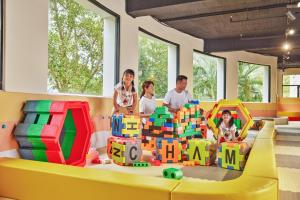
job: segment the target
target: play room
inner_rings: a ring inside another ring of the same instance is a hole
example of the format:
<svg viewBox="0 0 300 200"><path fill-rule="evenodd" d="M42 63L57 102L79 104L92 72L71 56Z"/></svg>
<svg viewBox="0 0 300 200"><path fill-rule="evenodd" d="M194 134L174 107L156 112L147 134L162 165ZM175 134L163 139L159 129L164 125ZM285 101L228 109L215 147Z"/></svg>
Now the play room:
<svg viewBox="0 0 300 200"><path fill-rule="evenodd" d="M217 200L300 200L300 0L242 0L238 1L218 0L19 0L0 0L1 11L0 50L0 200L96 199L127 200L139 199L148 200L194 200L198 199Z"/></svg>

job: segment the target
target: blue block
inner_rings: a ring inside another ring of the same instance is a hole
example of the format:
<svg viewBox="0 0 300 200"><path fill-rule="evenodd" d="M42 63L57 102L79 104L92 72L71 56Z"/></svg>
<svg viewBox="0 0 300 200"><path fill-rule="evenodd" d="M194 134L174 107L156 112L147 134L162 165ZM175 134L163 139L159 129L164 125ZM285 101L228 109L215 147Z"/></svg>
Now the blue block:
<svg viewBox="0 0 300 200"><path fill-rule="evenodd" d="M198 104L200 104L200 101L198 100L193 100L189 103L197 105Z"/></svg>
<svg viewBox="0 0 300 200"><path fill-rule="evenodd" d="M156 118L149 118L149 121L154 123L155 119Z"/></svg>
<svg viewBox="0 0 300 200"><path fill-rule="evenodd" d="M221 167L222 167L222 158L218 158L218 166Z"/></svg>
<svg viewBox="0 0 300 200"><path fill-rule="evenodd" d="M165 127L169 127L173 128L173 123L169 123L165 122L163 126Z"/></svg>
<svg viewBox="0 0 300 200"><path fill-rule="evenodd" d="M228 166L227 169L232 170L234 170L234 167L232 166Z"/></svg>
<svg viewBox="0 0 300 200"><path fill-rule="evenodd" d="M112 129L112 135L115 136L123 136L122 133L122 129L124 128L124 124L122 124L123 115L122 114L118 116L114 115L112 117L112 125L111 123Z"/></svg>

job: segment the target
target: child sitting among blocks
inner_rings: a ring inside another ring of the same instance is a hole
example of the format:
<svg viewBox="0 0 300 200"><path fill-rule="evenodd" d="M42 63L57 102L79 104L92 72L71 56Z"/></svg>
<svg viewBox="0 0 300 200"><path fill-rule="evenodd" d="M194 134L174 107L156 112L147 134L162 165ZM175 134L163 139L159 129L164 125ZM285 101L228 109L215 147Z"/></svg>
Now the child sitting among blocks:
<svg viewBox="0 0 300 200"><path fill-rule="evenodd" d="M218 145L223 142L234 141L238 141L239 135L237 129L237 128L234 123L234 119L231 115L231 112L228 110L223 110L221 119L219 121L217 125L217 128L219 128L218 141Z"/></svg>

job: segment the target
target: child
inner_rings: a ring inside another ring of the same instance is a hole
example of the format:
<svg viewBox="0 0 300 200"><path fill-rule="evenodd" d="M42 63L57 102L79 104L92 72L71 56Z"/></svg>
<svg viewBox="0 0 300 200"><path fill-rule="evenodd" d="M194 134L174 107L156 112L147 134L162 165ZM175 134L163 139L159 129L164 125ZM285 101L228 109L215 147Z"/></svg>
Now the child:
<svg viewBox="0 0 300 200"><path fill-rule="evenodd" d="M125 114L132 114L135 112L137 101L137 94L134 85L134 78L135 74L133 70L129 69L126 69L123 74L122 81L117 84L114 89L113 101L114 109L113 113L116 114L122 113Z"/></svg>
<svg viewBox="0 0 300 200"><path fill-rule="evenodd" d="M142 93L140 98L139 107L140 116L145 117L149 117L150 115L150 114L154 113L154 111L156 107L156 103L154 95L154 83L151 81L145 81L142 85Z"/></svg>
<svg viewBox="0 0 300 200"><path fill-rule="evenodd" d="M217 128L219 128L218 141L218 145L223 142L232 141L237 141L237 129L234 123L234 119L231 115L231 112L228 110L223 110L221 119L220 120L217 125Z"/></svg>

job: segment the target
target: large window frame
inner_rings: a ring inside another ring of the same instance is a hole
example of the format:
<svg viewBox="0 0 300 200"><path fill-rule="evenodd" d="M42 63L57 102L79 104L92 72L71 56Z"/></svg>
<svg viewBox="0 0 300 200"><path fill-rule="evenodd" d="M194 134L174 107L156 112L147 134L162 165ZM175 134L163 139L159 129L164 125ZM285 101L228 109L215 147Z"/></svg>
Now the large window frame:
<svg viewBox="0 0 300 200"><path fill-rule="evenodd" d="M194 56L194 53L202 54L208 56L220 59L222 59L224 63L223 70L223 83L219 83L223 85L223 95L219 95L221 96L219 98L222 99L220 98L226 99L227 95L226 89L227 85L227 77L226 79L227 75L226 76L227 72L227 59L224 57L219 56L211 54L206 52L200 51L196 49L193 49L193 54ZM213 102L217 101L218 99L218 96L217 99L212 101ZM217 95L218 93L218 86L217 88ZM193 72L194 70L194 64L193 66ZM218 80L217 79L217 84L218 84ZM193 57L193 61L194 61L194 57ZM210 100L209 102L211 102Z"/></svg>
<svg viewBox="0 0 300 200"><path fill-rule="evenodd" d="M166 39L152 33L148 31L141 27L138 28L139 32L140 32L153 38L161 41L172 45L175 46L176 56L176 61L175 73L170 74L169 67L168 65L168 80L167 91L175 87L176 83L176 78L180 73L180 46L179 44Z"/></svg>
<svg viewBox="0 0 300 200"><path fill-rule="evenodd" d="M82 6L84 6L84 4L91 4L87 7L91 6L95 7L91 10L96 9L100 9L100 13L102 11L114 17L114 23L112 27L113 27L114 31L114 47L113 51L111 51L110 55L113 55L114 59L105 59L110 62L109 64L110 68L105 71L107 72L104 72L104 68L105 69L109 67L105 67L105 62L104 55L103 57L103 79L102 94L89 94L84 93L80 94L74 93L62 93L58 92L54 94L58 94L74 95L87 96L92 96L103 97L103 96L107 97L112 96L113 86L119 82L120 68L120 26L121 22L120 15L102 4L96 0L87 0L89 1L85 2L82 0L73 0L79 4L83 3ZM110 87L106 87L105 88L104 77L108 77L110 78L109 83L105 84ZM105 54L105 46L103 46L103 55ZM114 66L113 71L111 67L111 65L112 67L112 61ZM107 75L107 73L110 73L110 76L104 76ZM111 76L111 72L114 72L113 76ZM103 39L103 43L104 41L106 39Z"/></svg>
<svg viewBox="0 0 300 200"><path fill-rule="evenodd" d="M267 96L268 94L267 100L266 102L262 101L263 102L246 102L249 103L270 103L271 101L271 69L272 71L271 65L258 63L254 63L246 61L240 60L238 60L237 65L238 67L240 62L248 64L259 65L265 67L267 67L268 71L268 91Z"/></svg>
<svg viewBox="0 0 300 200"><path fill-rule="evenodd" d="M297 87L297 97L284 97L287 98L300 98L300 84L292 84L294 85L287 84L289 85L283 84L283 80L284 76L296 75L300 76L300 74L283 74L282 77L282 98L283 96L283 88L286 87Z"/></svg>

